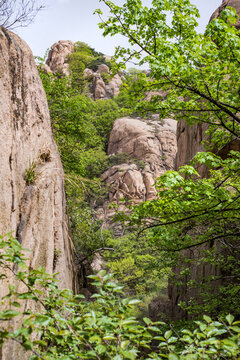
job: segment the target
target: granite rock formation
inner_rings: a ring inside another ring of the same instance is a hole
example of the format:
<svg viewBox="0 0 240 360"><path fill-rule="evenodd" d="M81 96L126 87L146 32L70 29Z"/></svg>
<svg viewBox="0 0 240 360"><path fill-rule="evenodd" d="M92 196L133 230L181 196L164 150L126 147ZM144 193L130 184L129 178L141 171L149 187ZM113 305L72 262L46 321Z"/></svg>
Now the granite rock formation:
<svg viewBox="0 0 240 360"><path fill-rule="evenodd" d="M112 98L118 95L120 91L120 88L122 84L122 79L120 75L119 74L115 74L111 79L107 85L106 83L106 93L105 97L108 98Z"/></svg>
<svg viewBox="0 0 240 360"><path fill-rule="evenodd" d="M65 213L64 175L59 155L52 135L48 108L46 98L31 51L24 41L10 31L0 28L0 119L1 146L0 151L0 234L3 235L9 232L26 248L30 249L29 258L29 265L34 268L44 266L49 273L59 272L58 278L60 286L75 289L75 275L73 249L68 230L68 220ZM1 360L25 359L11 343L5 347L0 355ZM8 283L15 280L9 275L8 280L0 280L0 290L1 298L8 290ZM31 170L36 174L35 182L31 178Z"/></svg>
<svg viewBox="0 0 240 360"><path fill-rule="evenodd" d="M92 87L90 82L90 87L92 90L92 95L95 101L96 100L104 99L104 100L112 98L118 95L122 84L122 79L120 75L116 74L112 77L111 78L110 70L108 66L104 64L100 64L98 67L97 71L95 72L90 69L86 68L84 71L84 77L89 81L92 81ZM108 82L104 81L104 74L108 76L109 77L109 81Z"/></svg>
<svg viewBox="0 0 240 360"><path fill-rule="evenodd" d="M113 98L119 94L120 87L122 83L122 77L118 74L111 76L109 67L105 64L99 64L96 72L90 69L86 68L84 71L84 76L87 81L88 79L90 92L94 100L105 99ZM69 71L68 56L73 52L74 48L74 42L67 40L60 40L51 46L46 63L43 68L47 73L51 72L55 74L59 72L65 75L69 75ZM109 79L108 81L104 81L104 75L108 75ZM107 56L105 60L109 60Z"/></svg>
<svg viewBox="0 0 240 360"><path fill-rule="evenodd" d="M48 57L46 61L46 64L50 70L54 73L60 72L64 75L69 75L68 56L72 53L74 48L74 44L72 41L66 40L60 40L52 45L48 55Z"/></svg>
<svg viewBox="0 0 240 360"><path fill-rule="evenodd" d="M114 165L102 174L102 179L109 188L108 199L110 202L114 201L119 204L119 199L124 198L137 202L152 199L156 196L156 191L154 187L155 179L163 174L166 170L170 170L174 168L176 149L176 121L171 119L165 119L164 121L154 120L135 119L124 117L116 120L110 136L108 150L108 155L122 163ZM108 202L105 205L105 216L108 218L113 214L114 210L108 210ZM103 209L99 209L99 218L103 218Z"/></svg>
<svg viewBox="0 0 240 360"><path fill-rule="evenodd" d="M209 125L202 123L204 124L195 124L190 126L183 120L178 122L177 129L177 144L178 150L176 156L176 161L175 165L176 169L178 169L185 164L189 164L192 159L197 153L201 151L205 151L203 143L204 141L208 140L208 139L205 133ZM202 177L207 176L208 172L207 168L203 165L199 165L197 169Z"/></svg>

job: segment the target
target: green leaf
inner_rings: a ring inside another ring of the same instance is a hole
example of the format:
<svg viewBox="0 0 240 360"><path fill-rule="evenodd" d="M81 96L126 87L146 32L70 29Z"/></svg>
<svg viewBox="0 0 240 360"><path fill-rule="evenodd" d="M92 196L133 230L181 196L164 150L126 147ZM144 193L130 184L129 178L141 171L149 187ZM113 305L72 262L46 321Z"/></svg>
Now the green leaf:
<svg viewBox="0 0 240 360"><path fill-rule="evenodd" d="M152 323L152 322L149 318L145 317L144 316L143 321L148 325Z"/></svg>
<svg viewBox="0 0 240 360"><path fill-rule="evenodd" d="M100 344L95 347L97 353L100 354L100 355L105 353L106 351L106 347L103 345Z"/></svg>
<svg viewBox="0 0 240 360"><path fill-rule="evenodd" d="M169 331L166 331L164 335L165 339L169 340L168 339L172 336L172 330L167 330Z"/></svg>
<svg viewBox="0 0 240 360"><path fill-rule="evenodd" d="M212 321L212 320L209 316L205 315L203 315L204 320L208 323L211 323Z"/></svg>
<svg viewBox="0 0 240 360"><path fill-rule="evenodd" d="M170 353L168 358L170 359L168 360L179 360L179 358L176 354Z"/></svg>
<svg viewBox="0 0 240 360"><path fill-rule="evenodd" d="M11 310L5 310L7 311L0 312L0 319L6 320L11 319L21 314L20 312L13 310L9 309Z"/></svg>
<svg viewBox="0 0 240 360"><path fill-rule="evenodd" d="M229 313L226 317L226 319L229 325L231 325L232 324L234 320L234 316L233 316L230 314Z"/></svg>

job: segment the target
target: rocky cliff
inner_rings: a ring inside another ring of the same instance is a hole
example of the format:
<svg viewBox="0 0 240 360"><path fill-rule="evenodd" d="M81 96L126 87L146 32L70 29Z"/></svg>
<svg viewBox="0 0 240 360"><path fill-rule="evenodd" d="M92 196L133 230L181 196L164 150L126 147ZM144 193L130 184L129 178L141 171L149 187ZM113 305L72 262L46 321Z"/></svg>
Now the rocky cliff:
<svg viewBox="0 0 240 360"><path fill-rule="evenodd" d="M72 53L74 48L74 44L72 41L66 40L61 40L52 45L50 50L48 54L48 57L46 61L46 69L51 72L56 73L60 72L64 74L65 75L69 75L68 56Z"/></svg>
<svg viewBox="0 0 240 360"><path fill-rule="evenodd" d="M60 286L75 289L73 250L68 231L68 220L65 213L64 175L59 155L52 134L46 97L38 73L33 56L28 46L19 37L3 28L0 28L0 128L1 137L0 158L0 235L12 232L14 237L21 243L23 247L32 250L29 254L29 265L34 268L43 265L49 273L59 272ZM20 359L11 343L11 347L6 346L3 350L1 360L7 360ZM8 281L0 280L0 293L2 297L8 290L8 282L12 280L8 277Z"/></svg>

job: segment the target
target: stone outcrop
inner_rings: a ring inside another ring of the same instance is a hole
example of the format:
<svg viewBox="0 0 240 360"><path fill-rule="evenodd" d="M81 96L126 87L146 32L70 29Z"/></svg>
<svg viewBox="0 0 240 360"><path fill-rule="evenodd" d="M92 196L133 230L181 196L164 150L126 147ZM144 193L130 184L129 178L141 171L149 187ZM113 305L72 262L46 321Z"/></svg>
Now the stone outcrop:
<svg viewBox="0 0 240 360"><path fill-rule="evenodd" d="M65 75L69 75L68 56L72 53L74 48L74 44L72 41L66 40L60 40L52 45L48 55L48 57L46 61L46 64L53 73L57 73L60 72Z"/></svg>
<svg viewBox="0 0 240 360"><path fill-rule="evenodd" d="M104 81L99 72L93 74L93 96L94 100L96 100L105 99L106 93L106 86Z"/></svg>
<svg viewBox="0 0 240 360"><path fill-rule="evenodd" d="M122 79L120 75L116 73L112 78L110 72L108 65L102 64L97 67L98 68L96 72L94 72L90 69L86 68L84 71L84 77L88 80L92 80L92 89L92 93L94 100L104 99L104 100L112 98L118 95L122 84ZM104 77L103 79L104 74L108 76L109 78L108 82L104 81Z"/></svg>
<svg viewBox="0 0 240 360"><path fill-rule="evenodd" d="M49 273L58 272L59 283L61 287L75 289L73 250L68 230L68 220L65 213L64 175L59 155L52 135L48 108L46 98L31 51L24 41L14 34L0 27L0 130L1 136L0 159L0 234L12 233L24 248L30 249L29 258L29 265L34 268L44 266ZM3 350L1 360L24 359L11 344L10 348L6 346ZM10 277L6 281L0 280L0 290L1 298L8 290L8 282L13 281Z"/></svg>
<svg viewBox="0 0 240 360"><path fill-rule="evenodd" d="M103 73L107 74L111 74L110 73L109 67L105 64L102 64L98 65L97 73L103 74Z"/></svg>
<svg viewBox="0 0 240 360"><path fill-rule="evenodd" d="M120 88L122 84L122 79L120 75L119 74L115 74L111 79L107 85L106 83L106 97L108 98L112 98L116 96L118 96L119 92L120 92Z"/></svg>
<svg viewBox="0 0 240 360"><path fill-rule="evenodd" d="M96 72L90 69L86 68L84 71L84 76L87 81L88 79L90 92L94 100L105 99L109 99L114 97L119 94L120 87L122 83L122 77L118 74L111 76L109 67L105 64L99 64ZM68 56L73 53L74 47L74 42L67 40L60 40L52 45L47 58L45 65L42 65L43 69L47 73L51 72L55 74L59 72L65 75L69 75L69 71ZM109 77L108 81L104 81L104 75ZM109 58L105 57L108 62Z"/></svg>
<svg viewBox="0 0 240 360"><path fill-rule="evenodd" d="M175 160L176 150L176 121L167 118L163 121L155 120L134 119L125 117L115 121L109 140L108 155L112 158L121 163L112 166L102 175L102 179L109 188L109 192L108 197L110 202L114 201L118 203L121 198L132 200L136 202L152 199L157 195L153 186L156 178L160 176L167 170L173 169ZM115 212L107 209L107 217L109 217ZM103 219L103 210L99 214ZM105 209L108 207L106 203Z"/></svg>

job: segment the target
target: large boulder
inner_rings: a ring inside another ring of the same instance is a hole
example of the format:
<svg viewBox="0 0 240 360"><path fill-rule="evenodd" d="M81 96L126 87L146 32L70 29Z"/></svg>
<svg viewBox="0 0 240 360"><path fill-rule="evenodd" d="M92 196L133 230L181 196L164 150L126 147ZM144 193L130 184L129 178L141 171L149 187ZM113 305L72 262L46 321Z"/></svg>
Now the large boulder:
<svg viewBox="0 0 240 360"><path fill-rule="evenodd" d="M94 73L93 84L93 94L94 100L96 100L105 99L106 91L106 86L104 81L99 73Z"/></svg>
<svg viewBox="0 0 240 360"><path fill-rule="evenodd" d="M121 84L122 86L122 79L120 75L119 74L115 74L111 79L107 85L106 86L106 97L108 98L112 98L119 95Z"/></svg>
<svg viewBox="0 0 240 360"><path fill-rule="evenodd" d="M101 74L105 73L106 74L110 74L110 72L109 67L105 64L100 64L99 66L98 64L97 72Z"/></svg>
<svg viewBox="0 0 240 360"><path fill-rule="evenodd" d="M156 194L154 187L155 179L161 175L166 171L174 168L176 149L176 121L167 118L163 121L138 119L124 117L115 121L109 140L108 156L115 157L117 161L123 154L123 163L112 166L101 177L109 187L109 201L118 201L123 197L128 198L134 201L141 201L153 198Z"/></svg>
<svg viewBox="0 0 240 360"><path fill-rule="evenodd" d="M53 73L57 73L59 72L65 75L69 75L68 56L73 52L74 48L74 44L72 41L68 40L59 40L59 41L53 44L49 52L48 57L46 61L46 65L50 68Z"/></svg>
<svg viewBox="0 0 240 360"><path fill-rule="evenodd" d="M0 132L1 136L0 159L0 235L11 232L24 248L31 249L28 254L29 264L33 269L43 265L50 274L57 272L60 287L75 289L75 272L73 252L73 246L69 237L68 220L65 211L64 175L60 159L51 129L48 107L45 94L38 73L32 53L26 43L17 36L4 28L0 28ZM0 355L1 360L25 359L11 343L5 347ZM0 280L0 291L1 297L8 292L8 284L15 281L9 274L7 280Z"/></svg>

